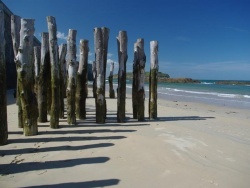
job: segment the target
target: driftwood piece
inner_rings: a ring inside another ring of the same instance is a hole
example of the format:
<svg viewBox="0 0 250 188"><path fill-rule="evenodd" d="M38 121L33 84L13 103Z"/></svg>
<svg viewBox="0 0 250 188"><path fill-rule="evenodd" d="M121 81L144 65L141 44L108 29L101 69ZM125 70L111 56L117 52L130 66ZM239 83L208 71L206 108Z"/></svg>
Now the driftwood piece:
<svg viewBox="0 0 250 188"><path fill-rule="evenodd" d="M105 123L106 113L105 93L105 78L104 61L104 57L103 52L104 54L103 45L104 41L103 37L102 30L101 28L95 28L94 31L95 56L96 66L96 80L97 84L96 99L96 123Z"/></svg>
<svg viewBox="0 0 250 188"><path fill-rule="evenodd" d="M151 41L150 44L150 68L149 87L149 118L152 119L157 119L157 89L158 71L158 66L159 68L158 61L158 42L156 41Z"/></svg>
<svg viewBox="0 0 250 188"><path fill-rule="evenodd" d="M117 98L117 121L120 122L125 122L125 118L126 96L126 64L128 56L127 53L127 43L128 41L127 36L127 32L125 31L120 31L118 37L117 36L118 52L119 66L118 75L118 79Z"/></svg>
<svg viewBox="0 0 250 188"><path fill-rule="evenodd" d="M77 78L76 97L76 117L79 119L86 119L86 102L87 94L88 70L88 55L89 49L88 40L80 40L80 58L79 65L77 73Z"/></svg>
<svg viewBox="0 0 250 188"><path fill-rule="evenodd" d="M110 65L110 73L108 78L109 82L109 97L111 98L115 98L115 92L113 88L113 78L114 66L114 62L111 62Z"/></svg>
<svg viewBox="0 0 250 188"><path fill-rule="evenodd" d="M47 18L47 22L49 34L49 48L50 54L51 74L51 99L50 120L50 127L54 129L59 127L59 93L60 89L59 80L59 57L58 53L57 34L57 27L55 18L51 16L48 16Z"/></svg>
<svg viewBox="0 0 250 188"><path fill-rule="evenodd" d="M23 116L24 134L25 136L29 136L36 135L38 131L37 124L38 113L37 102L34 91L34 75L33 71L34 67L33 62L33 37L35 29L34 28L34 19L21 19L20 42L18 53L15 60L17 68L18 83L20 94L21 103L23 112Z"/></svg>
<svg viewBox="0 0 250 188"><path fill-rule="evenodd" d="M134 100L137 102L137 105L135 113L137 113L137 117L138 121L143 121L145 118L145 113L144 115L145 107L144 103L145 101L145 93L144 89L145 73L145 67L146 57L144 51L144 40L140 38L137 41L135 44L135 50L134 54L135 54L134 58L135 70L137 71L135 79L136 87L134 88L136 93L136 96ZM134 113L134 108L133 111Z"/></svg>
<svg viewBox="0 0 250 188"><path fill-rule="evenodd" d="M77 31L72 29L69 29L67 44L67 54L68 58L67 60L68 70L68 74L67 91L67 121L69 125L76 125L75 103L76 85L76 68L77 64L76 59L76 37Z"/></svg>
<svg viewBox="0 0 250 188"><path fill-rule="evenodd" d="M64 100L66 93L66 60L67 46L66 44L61 44L59 47L59 59L60 75L60 107L59 118L64 118Z"/></svg>
<svg viewBox="0 0 250 188"><path fill-rule="evenodd" d="M11 15L11 32L13 48L14 53L14 57L16 57L18 52L18 50L20 43L20 35L21 21L21 17L20 17L16 15ZM19 91L18 83L18 79L17 77L16 88L16 103L18 106L18 126L19 128L23 128L23 121L22 117L23 117L22 113L22 109L21 102L19 99L20 92Z"/></svg>
<svg viewBox="0 0 250 188"><path fill-rule="evenodd" d="M4 6L0 5L0 49L0 145L4 145L7 144L8 134L7 114L7 105L6 86L6 71L5 52L5 47L4 24L4 14L3 7Z"/></svg>

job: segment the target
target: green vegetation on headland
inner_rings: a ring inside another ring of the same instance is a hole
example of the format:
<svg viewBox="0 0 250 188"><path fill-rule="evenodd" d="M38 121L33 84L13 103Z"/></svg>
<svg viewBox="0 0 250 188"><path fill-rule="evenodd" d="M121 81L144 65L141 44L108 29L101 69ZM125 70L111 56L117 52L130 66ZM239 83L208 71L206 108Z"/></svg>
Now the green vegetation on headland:
<svg viewBox="0 0 250 188"><path fill-rule="evenodd" d="M215 84L219 84L232 85L250 85L250 81L216 81Z"/></svg>
<svg viewBox="0 0 250 188"><path fill-rule="evenodd" d="M200 81L198 80L194 80L190 78L169 78L171 77L167 74L166 73L158 72L158 82L175 83L200 83ZM132 80L133 78L133 73L129 72L126 75L126 79L128 80ZM146 72L145 75L145 81L149 81L149 77L150 73L148 72ZM118 78L118 75L116 74L112 77L117 78Z"/></svg>

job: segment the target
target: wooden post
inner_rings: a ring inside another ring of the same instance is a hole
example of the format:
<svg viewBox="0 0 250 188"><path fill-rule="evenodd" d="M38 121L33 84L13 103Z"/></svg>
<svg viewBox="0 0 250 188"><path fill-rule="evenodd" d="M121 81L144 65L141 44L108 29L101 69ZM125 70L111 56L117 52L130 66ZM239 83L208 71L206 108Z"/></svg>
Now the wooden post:
<svg viewBox="0 0 250 188"><path fill-rule="evenodd" d="M72 29L69 29L67 44L67 52L68 60L67 58L68 69L68 73L67 92L67 121L69 125L76 125L75 103L76 87L76 68L77 64L76 59L76 37L77 31Z"/></svg>
<svg viewBox="0 0 250 188"><path fill-rule="evenodd" d="M41 56L41 47L37 46L34 46L33 50L34 48L34 74L35 72L34 79L35 81L34 90L36 94L37 97L38 93L38 88L39 80L40 72Z"/></svg>
<svg viewBox="0 0 250 188"><path fill-rule="evenodd" d="M109 97L111 98L115 98L115 92L113 88L113 76L114 66L114 62L111 62L110 67L110 74L108 78L109 80Z"/></svg>
<svg viewBox="0 0 250 188"><path fill-rule="evenodd" d="M11 15L11 32L13 48L14 53L14 57L16 57L18 53L18 49L20 44L20 35L21 21L21 17L20 17L16 15ZM16 90L16 103L18 106L18 126L19 128L23 128L23 121L22 116L23 118L21 102L19 99L20 92L19 91L18 83L18 79L17 77ZM17 67L16 68L17 70Z"/></svg>
<svg viewBox="0 0 250 188"><path fill-rule="evenodd" d="M59 57L58 53L57 34L57 27L55 18L51 16L49 16L48 15L47 20L49 35L49 49L50 53L51 73L51 100L52 98L51 105L51 111L50 116L51 114L50 123L50 127L54 129L59 127L59 93L60 89L59 80Z"/></svg>
<svg viewBox="0 0 250 188"><path fill-rule="evenodd" d="M133 115L133 119L137 119L138 115L138 104L137 97L138 81L138 56L137 47L137 43L138 42L134 43L134 54L133 69L133 73L132 90L132 101Z"/></svg>
<svg viewBox="0 0 250 188"><path fill-rule="evenodd" d="M33 71L34 67L33 62L33 37L35 29L34 28L34 19L21 19L20 42L18 53L15 60L17 67L18 85L20 89L20 96L23 113L23 117L24 133L25 136L29 136L36 135L38 131L37 124L38 113L37 102L34 91L34 75Z"/></svg>
<svg viewBox="0 0 250 188"><path fill-rule="evenodd" d="M66 91L66 58L67 48L67 44L61 44L59 47L59 55L60 77L60 107L59 118L64 118L64 99Z"/></svg>
<svg viewBox="0 0 250 188"><path fill-rule="evenodd" d="M37 94L38 108L39 114L38 118L38 122L47 122L47 92L47 87L50 87L50 84L49 85L48 82L50 83L50 63L49 46L49 34L46 32L42 32L41 37L41 58L39 74L37 88ZM52 89L48 90L51 91L51 90Z"/></svg>
<svg viewBox="0 0 250 188"><path fill-rule="evenodd" d="M80 40L80 58L79 65L77 73L77 78L76 97L76 117L79 119L86 119L86 102L87 94L88 68L88 53L89 51L88 40Z"/></svg>
<svg viewBox="0 0 250 188"><path fill-rule="evenodd" d="M158 42L156 41L151 41L150 44L150 58L151 56L150 69L149 86L149 118L152 119L157 119L157 90L158 72Z"/></svg>
<svg viewBox="0 0 250 188"><path fill-rule="evenodd" d="M96 63L97 62L93 61L92 66L93 80L93 97L96 98L96 89L97 91L96 79L97 75L96 77Z"/></svg>
<svg viewBox="0 0 250 188"><path fill-rule="evenodd" d="M145 67L146 57L144 51L144 40L142 39L138 39L135 46L135 60L137 67L137 80L136 82L138 87L137 88L136 98L137 104L137 117L138 121L143 121L145 118L145 114L144 116L145 106L144 107L145 98L144 84L145 76Z"/></svg>
<svg viewBox="0 0 250 188"><path fill-rule="evenodd" d="M97 88L96 95L96 123L105 123L106 114L105 95L105 81L104 58L103 60L104 56L103 54L104 52L103 48L104 42L102 31L102 29L100 28L94 28L94 34L95 48L95 52L96 70L97 70L96 75Z"/></svg>
<svg viewBox="0 0 250 188"><path fill-rule="evenodd" d="M0 49L0 93L0 145L4 145L7 144L8 134L7 114L7 106L6 87L6 71L5 52L5 47L4 24L5 23L4 18L4 14L3 7L4 6L0 5Z"/></svg>
<svg viewBox="0 0 250 188"><path fill-rule="evenodd" d="M126 64L128 56L127 53L127 43L128 41L127 36L127 32L125 31L120 31L118 37L117 36L118 52L119 65L118 76L118 81L117 104L117 121L120 122L125 122L125 109L126 105L125 99L126 101Z"/></svg>
<svg viewBox="0 0 250 188"><path fill-rule="evenodd" d="M108 28L104 27L102 27L103 44L103 61L104 65L103 63L104 69L104 99L105 111L104 115L106 120L107 111L107 107L106 98L105 94L106 96L106 75L107 59L108 48L109 32L110 30Z"/></svg>

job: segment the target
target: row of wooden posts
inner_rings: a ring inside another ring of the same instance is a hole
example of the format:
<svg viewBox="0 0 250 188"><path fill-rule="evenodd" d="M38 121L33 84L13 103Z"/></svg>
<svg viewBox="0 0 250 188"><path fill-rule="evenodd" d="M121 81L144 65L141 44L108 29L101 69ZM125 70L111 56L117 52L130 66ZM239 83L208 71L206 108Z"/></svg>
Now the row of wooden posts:
<svg viewBox="0 0 250 188"><path fill-rule="evenodd" d="M58 128L59 124L59 118L64 118L64 98L67 97L67 120L69 125L76 125L76 118L85 120L86 116L87 78L88 51L89 53L88 40L80 40L80 58L78 63L76 57L76 30L69 29L67 44L61 44L58 49L57 38L57 29L55 17L47 16L48 33L44 31L41 35L41 47L37 46L33 47L34 23L34 19L22 19L18 16L12 14L11 21L11 30L17 73L17 94L18 116L18 126L24 130L24 136L36 135L38 132L37 122L47 122L47 114L50 114L50 128ZM105 87L106 69L108 48L109 32L109 28L94 28L94 40L95 60L93 63L92 70L94 79L93 84L93 96L95 97L96 111L96 123L105 123L107 111L107 107L105 95ZM133 118L137 119L141 121L145 119L144 112L144 103L145 99L144 86L146 57L144 51L144 39L138 39L134 45L133 83L132 88ZM126 31L120 31L117 38L118 46L118 60L119 64L118 77L117 100L117 121L121 123L125 122L126 79L127 45L127 35ZM1 84L0 93L1 106L0 119L0 145L6 144L8 135L7 118L6 87L5 58L4 57L5 52L4 45L4 25L3 10L0 9L1 13L0 18L0 39L1 43L0 50L0 80ZM151 64L149 84L149 119L157 119L157 83L158 61L158 41L150 41L151 57ZM109 79L109 94L110 98L115 98L115 93L113 87L113 79L114 63L111 63Z"/></svg>

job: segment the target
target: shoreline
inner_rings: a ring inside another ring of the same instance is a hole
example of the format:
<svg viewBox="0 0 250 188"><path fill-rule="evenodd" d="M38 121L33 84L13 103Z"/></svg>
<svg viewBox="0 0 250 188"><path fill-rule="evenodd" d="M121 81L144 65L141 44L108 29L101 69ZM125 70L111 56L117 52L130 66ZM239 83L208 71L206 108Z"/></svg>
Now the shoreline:
<svg viewBox="0 0 250 188"><path fill-rule="evenodd" d="M126 106L127 123L116 123L116 109L117 99L107 99L107 122L103 124L95 124L94 100L90 89L87 101L87 120L77 120L77 126L68 126L65 118L60 120L60 129L49 129L49 123L39 123L38 136L24 137L21 129L17 128L17 107L11 91L8 91L8 107L9 144L0 147L0 187L70 187L74 186L85 187L171 187L249 187L250 183L248 175L250 171L250 115L249 110L221 107L199 103L162 100L158 99L158 120L147 120L140 122L132 119L132 97L127 93ZM148 99L145 99L145 116L148 117Z"/></svg>

